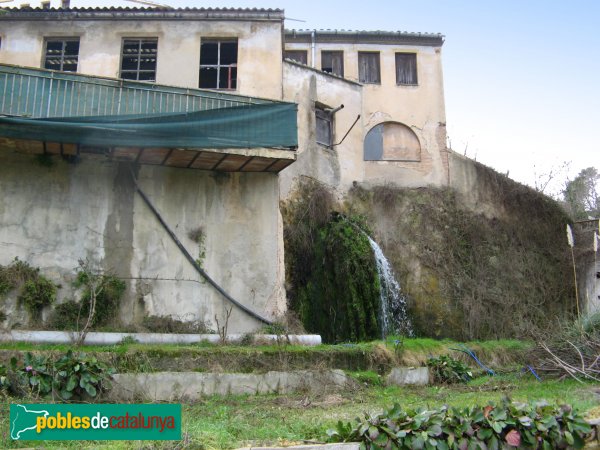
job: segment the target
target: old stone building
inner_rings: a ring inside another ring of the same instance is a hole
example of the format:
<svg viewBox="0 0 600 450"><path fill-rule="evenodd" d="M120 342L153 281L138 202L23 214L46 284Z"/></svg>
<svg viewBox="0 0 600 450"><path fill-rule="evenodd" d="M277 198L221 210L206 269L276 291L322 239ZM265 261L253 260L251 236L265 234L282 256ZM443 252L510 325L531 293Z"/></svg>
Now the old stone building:
<svg viewBox="0 0 600 450"><path fill-rule="evenodd" d="M446 147L441 51L442 35L388 32L285 31L283 10L259 9L51 8L47 3L43 8L3 8L0 20L0 264L6 265L16 256L39 267L60 285L59 302L74 295L67 281L80 259L89 259L130 281L120 316L125 323L138 321L145 316L169 316L213 324L232 303L201 277L145 201L146 196L171 231L224 291L243 306L235 306L229 330L242 332L257 328L285 311L282 226L278 200L287 197L301 177L315 178L343 194L355 183L419 186L448 184L451 165ZM31 155L56 155L53 167L37 164ZM9 322L25 321L13 301Z"/></svg>

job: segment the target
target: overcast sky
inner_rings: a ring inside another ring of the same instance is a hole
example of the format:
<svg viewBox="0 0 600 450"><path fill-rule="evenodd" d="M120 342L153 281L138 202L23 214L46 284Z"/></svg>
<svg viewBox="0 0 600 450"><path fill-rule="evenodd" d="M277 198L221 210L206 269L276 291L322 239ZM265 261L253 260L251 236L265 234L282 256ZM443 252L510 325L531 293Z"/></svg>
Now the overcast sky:
<svg viewBox="0 0 600 450"><path fill-rule="evenodd" d="M155 0L174 7L246 7L283 8L286 13L286 28L371 30L440 32L446 36L443 52L443 60L448 133L453 149L487 164L519 181L534 184L535 175L558 166L565 161L570 163L572 177L585 167L594 166L600 169L600 145L596 132L600 127L600 0L495 0L384 0L380 1L332 0L195 1L181 0ZM71 0L71 6L137 6L133 2L114 0ZM18 0L5 5L18 5L28 0ZM39 4L39 0L30 0L31 5ZM52 6L58 5L60 0L52 0Z"/></svg>

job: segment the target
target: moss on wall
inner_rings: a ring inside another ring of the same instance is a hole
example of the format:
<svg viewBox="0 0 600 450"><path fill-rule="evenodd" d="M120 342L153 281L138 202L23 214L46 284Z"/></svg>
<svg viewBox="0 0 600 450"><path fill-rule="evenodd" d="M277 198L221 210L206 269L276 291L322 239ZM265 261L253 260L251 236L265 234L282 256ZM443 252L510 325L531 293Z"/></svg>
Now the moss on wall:
<svg viewBox="0 0 600 450"><path fill-rule="evenodd" d="M364 341L381 337L378 320L380 288L375 259L366 234L361 229L359 224L341 214L332 212L334 203L328 192L318 184L310 183L301 187L301 195L286 208L286 260L288 264L288 280L290 284L291 308L298 312L307 331L320 334L324 342Z"/></svg>
<svg viewBox="0 0 600 450"><path fill-rule="evenodd" d="M357 187L349 194L346 204L351 211L365 214L386 254L396 269L403 287L410 299L409 309L417 334L425 336L475 339L525 336L539 328L548 326L571 311L573 306L568 257L563 231L568 219L557 204L551 200L488 169L491 173L485 173L485 184L495 186L494 202L503 209L502 215L491 217L478 214L463 204L461 196L451 189L428 188L410 189L382 186L367 190Z"/></svg>

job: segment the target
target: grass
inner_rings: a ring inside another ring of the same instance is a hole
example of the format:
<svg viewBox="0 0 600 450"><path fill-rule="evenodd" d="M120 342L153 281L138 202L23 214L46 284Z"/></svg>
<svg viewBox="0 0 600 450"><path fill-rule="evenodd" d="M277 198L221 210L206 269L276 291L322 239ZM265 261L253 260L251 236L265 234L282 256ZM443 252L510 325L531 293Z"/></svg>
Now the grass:
<svg viewBox="0 0 600 450"><path fill-rule="evenodd" d="M596 407L600 402L592 391L595 385L587 384L582 385L572 380L538 382L530 375L511 374L492 377L480 377L464 385L416 387L384 387L375 385L341 393L309 397L303 394L213 397L191 404L183 404L182 431L183 440L179 442L121 442L108 444L99 442L45 442L43 448L102 448L127 449L132 448L157 449L178 448L201 449L226 449L252 445L270 445L300 443L304 440L321 440L327 429L333 427L338 420L351 421L365 412L376 413L397 403L409 408L421 406L431 408L447 405L461 407L501 400L505 396L510 396L513 400L526 401L545 399L551 402L570 403L581 411ZM32 442L19 443L8 440L8 401L3 402L0 418L0 428L2 432L0 447L30 447ZM375 379L377 374L361 372L354 377L365 380Z"/></svg>
<svg viewBox="0 0 600 450"><path fill-rule="evenodd" d="M222 367L221 371L233 371L244 372L321 367L332 367L350 370L376 370L384 372L394 365L423 366L428 357L449 353L466 361L469 357L453 349L458 348L461 344L454 341L422 338L402 340L399 346L392 337L386 340L355 344L319 345L312 347L297 345L221 345L204 342L192 345L147 345L132 343L104 346L83 346L77 350L91 353L104 354L112 358L119 371L135 371L135 365L119 367L119 358L132 360L138 357L148 361L151 367L154 362L158 370L200 370L211 371L215 367ZM528 350L532 348L532 343L514 340L467 342L467 346L478 354L481 360L495 367L520 364ZM2 350L5 356L14 352L66 352L73 347L67 344L34 344L18 342L0 342L0 364L2 360ZM178 367L168 367L170 358L177 363L176 358L184 359L189 364Z"/></svg>

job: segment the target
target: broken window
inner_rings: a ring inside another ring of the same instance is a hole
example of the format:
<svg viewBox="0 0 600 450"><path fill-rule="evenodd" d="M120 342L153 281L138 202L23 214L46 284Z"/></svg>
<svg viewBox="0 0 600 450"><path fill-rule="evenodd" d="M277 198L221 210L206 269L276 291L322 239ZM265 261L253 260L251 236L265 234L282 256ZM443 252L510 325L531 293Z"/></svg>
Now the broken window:
<svg viewBox="0 0 600 450"><path fill-rule="evenodd" d="M358 52L359 72L359 80L361 83L374 84L381 84L380 69L380 57L379 52Z"/></svg>
<svg viewBox="0 0 600 450"><path fill-rule="evenodd" d="M156 81L157 50L157 38L129 39L123 39L120 77L124 79L143 81Z"/></svg>
<svg viewBox="0 0 600 450"><path fill-rule="evenodd" d="M66 38L62 39L47 39L45 42L45 49L44 68L54 70L73 72L76 72L78 67L79 38Z"/></svg>
<svg viewBox="0 0 600 450"><path fill-rule="evenodd" d="M203 40L201 47L200 63L199 88L216 89L236 89L237 85L237 72L238 44L236 39L221 39L217 40Z"/></svg>
<svg viewBox="0 0 600 450"><path fill-rule="evenodd" d="M321 51L321 65L322 71L336 75L342 77L344 76L343 51Z"/></svg>
<svg viewBox="0 0 600 450"><path fill-rule="evenodd" d="M418 85L417 72L417 62L415 53L395 53L396 71L396 85Z"/></svg>
<svg viewBox="0 0 600 450"><path fill-rule="evenodd" d="M286 50L284 53L284 57L285 59L289 59L302 64L307 65L307 51L305 50Z"/></svg>
<svg viewBox="0 0 600 450"><path fill-rule="evenodd" d="M316 143L329 147L333 147L333 116L329 110L322 106L316 104L315 108L316 126Z"/></svg>

